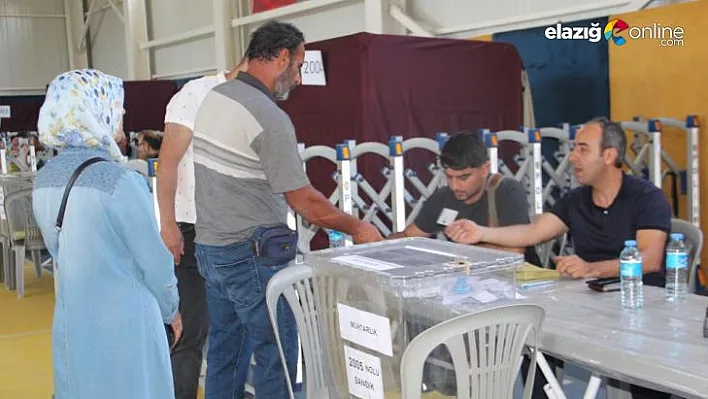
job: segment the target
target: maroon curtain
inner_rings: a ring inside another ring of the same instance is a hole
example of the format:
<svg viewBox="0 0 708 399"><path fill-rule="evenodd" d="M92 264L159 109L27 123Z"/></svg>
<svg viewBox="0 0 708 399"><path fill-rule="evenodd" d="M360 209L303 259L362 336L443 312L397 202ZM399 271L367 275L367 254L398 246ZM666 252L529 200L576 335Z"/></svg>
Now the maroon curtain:
<svg viewBox="0 0 708 399"><path fill-rule="evenodd" d="M137 131L145 129L163 130L165 110L171 98L178 90L177 83L170 81L125 81L124 86L124 107L126 111L124 118L124 131ZM44 96L19 96L15 97L0 97L0 105L11 105L11 118L2 120L0 124L0 131L36 131L39 111L44 101Z"/></svg>
<svg viewBox="0 0 708 399"><path fill-rule="evenodd" d="M33 131L37 131L37 122L39 115L39 111L44 100L44 96L16 96L11 97L0 97L0 105L6 105L10 106L11 112L11 118L4 119L0 120L0 132L10 132Z"/></svg>
<svg viewBox="0 0 708 399"><path fill-rule="evenodd" d="M139 131L144 129L163 130L166 107L173 95L177 93L178 87L176 83L172 81L128 81L124 83L125 98L124 105L126 112L124 119L124 129L126 132L133 131Z"/></svg>
<svg viewBox="0 0 708 399"><path fill-rule="evenodd" d="M496 130L517 129L523 122L521 71L522 63L514 46L503 43L360 33L354 35L307 44L307 50L322 50L328 86L304 86L296 89L282 107L292 118L299 140L307 146L320 145L333 146L347 139L387 143L392 135L433 138L437 132L477 131L482 128ZM328 195L336 186L330 175L336 168L326 161L308 162L308 174L314 186ZM387 161L375 155L366 155L358 161L359 172L379 191L383 185L380 170ZM421 179L426 183L431 176L426 167L434 158L423 151L407 154L406 165L417 171Z"/></svg>

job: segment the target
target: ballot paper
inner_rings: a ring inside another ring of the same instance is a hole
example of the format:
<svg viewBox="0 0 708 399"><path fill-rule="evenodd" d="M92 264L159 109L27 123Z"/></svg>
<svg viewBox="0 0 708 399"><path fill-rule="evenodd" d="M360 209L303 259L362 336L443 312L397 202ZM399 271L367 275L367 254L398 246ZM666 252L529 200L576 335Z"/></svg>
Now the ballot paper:
<svg viewBox="0 0 708 399"><path fill-rule="evenodd" d="M449 209L448 208L444 208L439 217L437 221L437 224L447 226L453 222L454 222L458 214L458 211Z"/></svg>
<svg viewBox="0 0 708 399"><path fill-rule="evenodd" d="M459 280L454 283L447 283L441 292L443 305L451 305L461 303L469 303L484 304L494 302L503 299L511 299L516 296L510 285L506 282L497 279L491 278L480 280L479 278L470 276L466 278L467 288L467 292L458 292L455 288L455 284L459 284Z"/></svg>

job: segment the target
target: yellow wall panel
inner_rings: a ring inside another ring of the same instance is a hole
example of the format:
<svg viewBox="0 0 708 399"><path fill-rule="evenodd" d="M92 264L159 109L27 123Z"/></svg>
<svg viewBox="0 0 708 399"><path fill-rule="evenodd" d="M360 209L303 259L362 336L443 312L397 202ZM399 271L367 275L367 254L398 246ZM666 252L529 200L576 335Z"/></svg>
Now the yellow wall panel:
<svg viewBox="0 0 708 399"><path fill-rule="evenodd" d="M493 41L491 33L490 35L484 35L470 38L469 40L482 41Z"/></svg>
<svg viewBox="0 0 708 399"><path fill-rule="evenodd" d="M623 20L631 27L653 27L656 23L663 27L683 29L683 44L675 46L662 46L661 39L642 38L632 39L626 31L620 33L628 42L618 47L614 42L609 42L610 109L612 119L620 121L630 120L635 116L643 116L648 118L671 117L683 120L689 114L696 114L702 122L708 122L708 81L704 72L708 63L708 26L705 22L705 17L708 13L708 1L702 0L609 17ZM665 127L662 139L663 148L682 170L686 165L685 135L680 131ZM700 143L700 194L703 204L708 204L708 136L702 132ZM704 206L701 212L701 226L708 226L708 206ZM680 200L680 216L686 218L686 195L681 195ZM702 264L708 266L708 251L703 251ZM664 180L665 192L669 194L670 179ZM631 36L638 36L636 28ZM670 33L665 29L664 38ZM701 131L708 130L706 125Z"/></svg>

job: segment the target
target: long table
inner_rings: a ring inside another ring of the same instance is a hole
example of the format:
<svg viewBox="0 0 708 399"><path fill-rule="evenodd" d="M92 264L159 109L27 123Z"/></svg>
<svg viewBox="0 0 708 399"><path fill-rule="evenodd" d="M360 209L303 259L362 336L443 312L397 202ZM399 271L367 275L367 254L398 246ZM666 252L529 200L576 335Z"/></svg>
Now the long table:
<svg viewBox="0 0 708 399"><path fill-rule="evenodd" d="M542 334L537 361L553 389L547 393L559 399L565 398L560 385L555 378L543 354L549 355L587 370L593 374L586 390L585 398L594 398L604 377L688 398L708 398L708 338L703 338L703 325L708 305L708 297L691 294L681 303L666 302L664 288L644 286L644 307L636 310L621 309L620 292L597 292L589 289L584 281L562 279L551 286L518 293L524 297L512 302L537 304L545 309L546 314L542 327ZM481 311L479 305L468 307L464 304L446 305L431 299L414 299L407 309L415 309L415 316L419 323L432 325L465 313ZM428 320L420 319L427 314Z"/></svg>
<svg viewBox="0 0 708 399"><path fill-rule="evenodd" d="M546 314L542 327L539 351L535 356L551 387L550 397L565 399L562 388L548 366L544 354L583 368L593 373L584 398L594 398L604 377L688 398L708 398L708 338L703 338L703 326L708 304L708 297L690 294L680 303L666 302L664 288L644 286L644 305L641 309L631 310L621 308L620 292L598 292L590 290L584 281L561 279L551 286L518 292L525 298L515 298L511 290L509 299L498 297L499 301L483 304L476 300L446 303L432 286L424 296L404 297L381 289L375 280L361 279L353 282L341 277L335 284L325 277L317 286L324 294L322 327L337 348L343 339L336 330L336 303L341 302L358 309L390 320L395 351L393 358L382 356L390 370L384 370L384 386L398 386L396 364L408 341L427 328L462 314L472 313L504 303L532 303L544 307ZM343 354L338 349L331 352L338 358L333 361L341 366ZM338 383L346 384L346 375L337 375ZM491 279L492 274L483 276ZM435 358L436 363L444 360Z"/></svg>
<svg viewBox="0 0 708 399"><path fill-rule="evenodd" d="M527 296L526 301L542 306L546 311L540 348L542 352L582 367L596 374L688 398L708 398L708 338L703 338L703 326L708 304L708 298L691 294L681 303L666 302L664 289L644 286L644 307L637 310L621 309L619 292L600 293L590 290L583 281L560 281L554 286L522 294Z"/></svg>

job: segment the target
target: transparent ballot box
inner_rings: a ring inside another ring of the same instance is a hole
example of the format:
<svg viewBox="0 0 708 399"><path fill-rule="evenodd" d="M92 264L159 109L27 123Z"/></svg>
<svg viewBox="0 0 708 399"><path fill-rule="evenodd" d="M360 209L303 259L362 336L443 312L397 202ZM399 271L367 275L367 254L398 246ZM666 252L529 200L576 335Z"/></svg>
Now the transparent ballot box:
<svg viewBox="0 0 708 399"><path fill-rule="evenodd" d="M320 326L330 378L331 398L400 398L400 361L407 345L416 335L444 320L451 312L440 309L464 309L468 312L515 299L516 289L515 270L525 262L522 254L423 238L406 238L350 247L333 248L309 253L307 263L313 268ZM444 380L455 379L453 370L438 367L425 371L426 378L437 381L441 392L445 391Z"/></svg>

